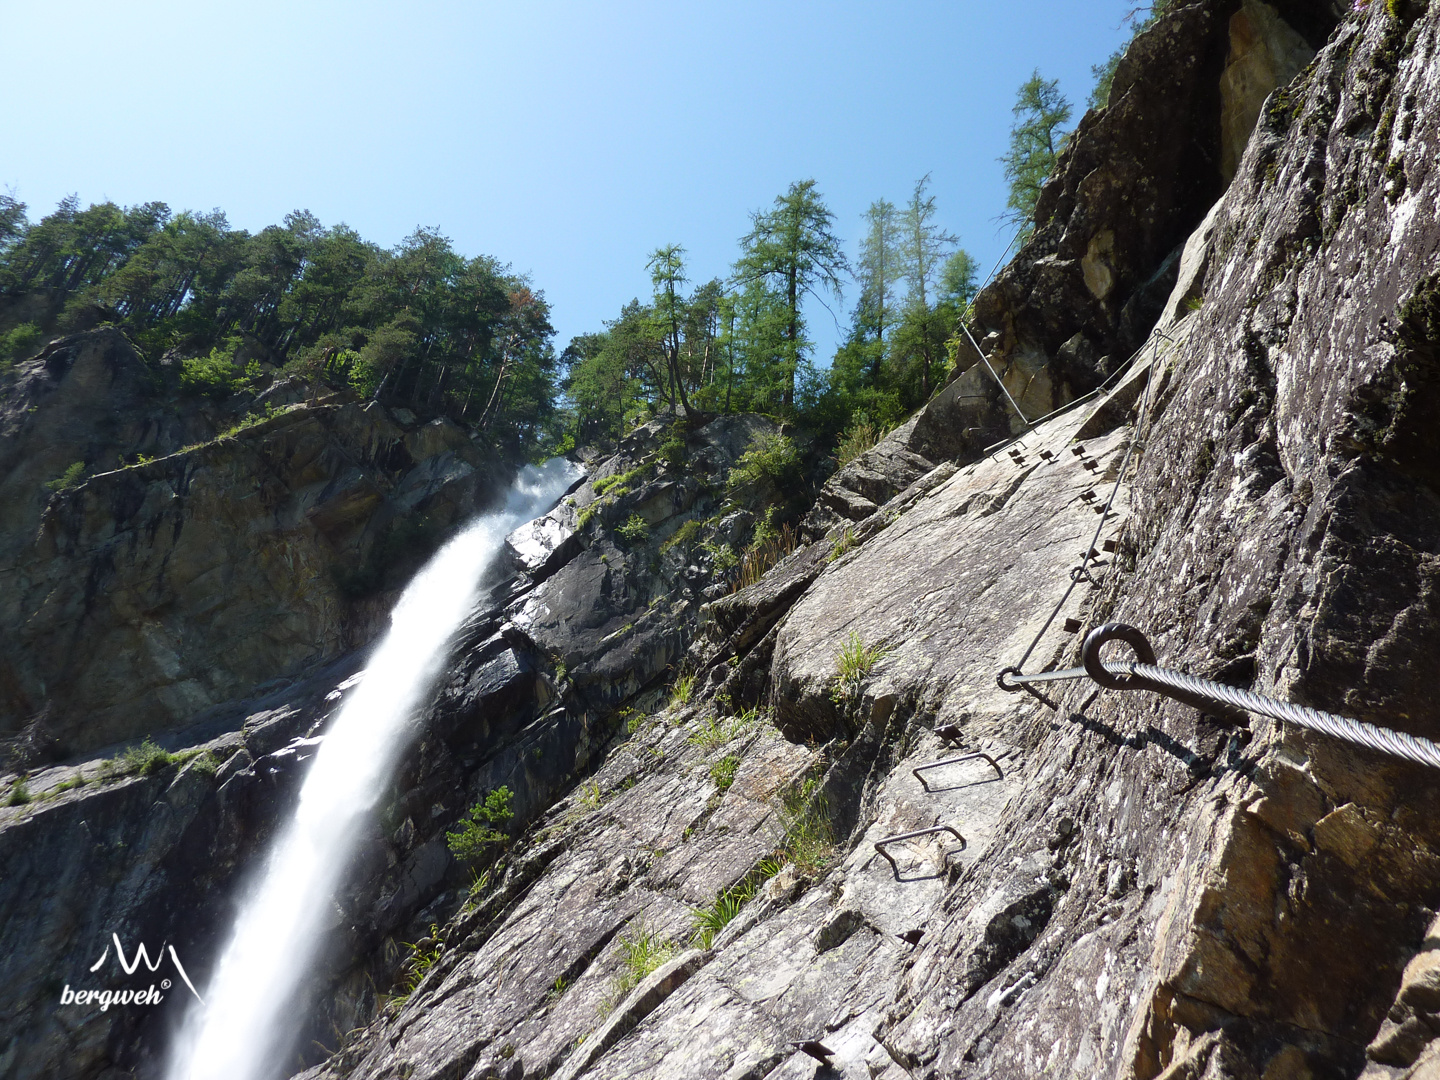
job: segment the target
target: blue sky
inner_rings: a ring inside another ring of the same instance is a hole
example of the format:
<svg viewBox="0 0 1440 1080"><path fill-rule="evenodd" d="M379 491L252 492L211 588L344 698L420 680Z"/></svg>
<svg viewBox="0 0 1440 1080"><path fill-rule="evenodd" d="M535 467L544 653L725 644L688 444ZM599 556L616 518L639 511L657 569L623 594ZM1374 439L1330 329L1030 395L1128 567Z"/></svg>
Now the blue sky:
<svg viewBox="0 0 1440 1080"><path fill-rule="evenodd" d="M441 227L463 254L490 254L529 274L551 301L559 348L574 334L598 328L632 297L648 295L647 252L670 241L685 245L694 283L727 273L752 210L766 206L794 180L813 176L837 217L837 231L853 254L865 206L880 196L899 203L926 172L943 222L988 271L1011 238L996 221L1006 199L1001 166L1016 88L1035 69L1058 80L1079 114L1091 85L1090 69L1129 35L1121 24L1130 0L909 3L408 2L95 3L0 0L6 43L0 74L0 188L12 188L36 219L70 191L87 202L163 200L176 209L225 209L232 224L255 231L302 207L388 247L420 224ZM812 333L825 363L837 335L830 313L811 306Z"/></svg>

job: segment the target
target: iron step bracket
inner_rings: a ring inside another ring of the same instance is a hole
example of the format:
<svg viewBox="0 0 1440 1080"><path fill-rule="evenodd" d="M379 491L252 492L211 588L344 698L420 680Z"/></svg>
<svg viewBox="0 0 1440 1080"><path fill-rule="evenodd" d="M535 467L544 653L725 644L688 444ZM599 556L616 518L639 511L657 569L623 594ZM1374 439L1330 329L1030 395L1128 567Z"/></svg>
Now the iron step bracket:
<svg viewBox="0 0 1440 1080"><path fill-rule="evenodd" d="M874 842L875 851L886 859L892 867L892 871L897 882L901 880L898 865L893 857L884 849L884 845L943 832L948 832L959 840L962 845L966 845L965 838L954 827L947 825L939 825L933 827L883 838Z"/></svg>
<svg viewBox="0 0 1440 1080"><path fill-rule="evenodd" d="M912 769L912 773L928 793L930 790L920 772L979 758L984 758L995 770L999 779L1004 779L1003 771L994 758L986 753L977 751L950 758L944 759L920 766Z"/></svg>

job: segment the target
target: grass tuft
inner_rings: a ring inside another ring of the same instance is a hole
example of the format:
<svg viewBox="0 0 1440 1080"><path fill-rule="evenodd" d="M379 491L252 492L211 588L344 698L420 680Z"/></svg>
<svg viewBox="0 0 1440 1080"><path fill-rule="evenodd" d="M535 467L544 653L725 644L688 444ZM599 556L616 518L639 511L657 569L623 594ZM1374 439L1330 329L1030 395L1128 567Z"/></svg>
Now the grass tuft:
<svg viewBox="0 0 1440 1080"><path fill-rule="evenodd" d="M837 470L842 469L878 443L881 434L878 428L862 415L844 434L840 440L836 450Z"/></svg>
<svg viewBox="0 0 1440 1080"><path fill-rule="evenodd" d="M690 743L708 751L731 741L740 735L759 720L760 714L758 709L751 708L736 716L726 717L714 715L707 716L700 727L687 738Z"/></svg>
<svg viewBox="0 0 1440 1080"><path fill-rule="evenodd" d="M603 1007L606 1012L612 1011L643 979L679 953L679 947L673 940L661 938L657 932L647 927L642 917L633 924L631 930L620 937L619 944L622 966L621 970L612 982L609 995Z"/></svg>
<svg viewBox="0 0 1440 1080"><path fill-rule="evenodd" d="M869 676L875 665L889 653L889 649L880 645L866 646L858 632L852 632L836 654L837 677L831 695L833 701L840 705L858 701L864 680Z"/></svg>
<svg viewBox="0 0 1440 1080"><path fill-rule="evenodd" d="M443 954L444 946L437 924L431 923L428 937L414 943L406 943L412 952L402 966L400 979L401 993L395 997L402 1001L411 995Z"/></svg>
<svg viewBox="0 0 1440 1080"><path fill-rule="evenodd" d="M695 683L695 678L693 674L678 677L672 686L669 703L671 709L686 706L691 700Z"/></svg>
<svg viewBox="0 0 1440 1080"><path fill-rule="evenodd" d="M629 493L632 483L652 467L650 463L646 463L626 472L599 479L592 484L596 496L610 494L612 498L619 498Z"/></svg>
<svg viewBox="0 0 1440 1080"><path fill-rule="evenodd" d="M663 553L673 548L679 548L686 553L693 546L703 527L702 521L698 519L692 519L687 521L670 537L662 543L659 550Z"/></svg>
<svg viewBox="0 0 1440 1080"><path fill-rule="evenodd" d="M736 770L741 760L738 755L731 754L724 757L714 763L710 769L710 776L720 792L725 792L732 786Z"/></svg>
<svg viewBox="0 0 1440 1080"><path fill-rule="evenodd" d="M777 528L773 526L772 515L768 513L756 529L755 539L740 560L739 571L732 591L740 591L758 582L777 564L797 548L799 537L791 525L787 523Z"/></svg>
<svg viewBox="0 0 1440 1080"><path fill-rule="evenodd" d="M836 845L828 802L823 795L817 794L818 781L812 778L805 781L798 790L792 790L783 798L779 816L785 828L784 842L777 854L781 859L781 865L789 863L805 874L814 875L828 867L835 859Z"/></svg>
<svg viewBox="0 0 1440 1080"><path fill-rule="evenodd" d="M847 525L841 532L834 537L828 561L833 562L839 559L855 547L859 540L853 527Z"/></svg>

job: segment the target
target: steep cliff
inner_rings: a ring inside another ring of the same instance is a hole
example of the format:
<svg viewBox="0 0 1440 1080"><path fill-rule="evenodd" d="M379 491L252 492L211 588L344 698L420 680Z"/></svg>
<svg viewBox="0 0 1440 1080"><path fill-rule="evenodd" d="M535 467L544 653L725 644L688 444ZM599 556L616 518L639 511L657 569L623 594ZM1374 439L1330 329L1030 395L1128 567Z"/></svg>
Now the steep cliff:
<svg viewBox="0 0 1440 1080"><path fill-rule="evenodd" d="M1109 109L1085 117L1046 195L1037 237L980 300L977 337L1029 419L1060 408L1028 431L975 356L922 412L826 484L795 549L759 580L731 592L724 567L758 524L729 471L776 431L757 417L724 418L697 430L644 425L549 515L510 538L514 556L470 621L335 911L332 954L313 976L319 1004L302 1031L334 1055L306 1051L307 1077L854 1077L1423 1078L1439 1068L1440 821L1432 772L1291 726L1078 683L1046 688L1049 703L1000 689L995 677L1039 639L1026 670L1076 663L1081 630L1117 618L1142 628L1165 665L1433 738L1440 732L1430 679L1440 648L1435 602L1440 516L1435 426L1440 303L1440 9L1403 0L1343 13L1326 4L1203 3L1174 5L1121 64ZM57 1010L48 978L85 969L108 929L177 942L202 975L212 963L238 877L272 829L351 669L338 667L208 717L205 755L74 789L74 764L30 776L35 802L0 809L0 942L23 976L0 997L1 1061L20 1075L123 1069L153 1075L173 1012L116 1017ZM467 867L453 860L443 836L470 804L504 784L518 796L507 839Z"/></svg>
<svg viewBox="0 0 1440 1080"><path fill-rule="evenodd" d="M1298 79L1271 95L1224 197L1150 252L1187 262L1164 329L1141 354L1153 381L1147 399L1133 370L1101 398L1044 423L1010 454L925 468L890 441L859 466L891 480L753 588L709 606L706 633L692 650L699 699L653 715L584 788L551 811L520 870L443 932L444 952L403 1005L396 1003L324 1070L324 1076L995 1076L1272 1077L1424 1075L1434 1029L1432 920L1440 893L1433 777L1425 770L1271 721L1214 715L1148 695L1060 691L1054 709L995 688L995 672L1018 659L1064 593L1098 518L1091 504L1119 476L1118 505L1101 532L1118 547L1059 613L1089 625L1118 616L1145 629L1165 664L1422 734L1440 731L1427 681L1434 664L1433 373L1440 236L1434 101L1440 13L1379 3L1344 20ZM1075 646L1056 622L1030 665L1074 661ZM894 846L894 869L872 846L877 839L941 824L957 829ZM638 954L669 941L673 957L627 993ZM948 740L991 755L915 776L911 770L950 755ZM1126 445L1135 443L1139 470L1118 474Z"/></svg>
<svg viewBox="0 0 1440 1080"><path fill-rule="evenodd" d="M59 340L7 373L0 412L0 496L8 512L0 533L0 727L21 763L54 759L175 727L272 679L291 677L368 642L405 577L445 534L493 495L502 465L446 419L423 424L340 393L318 399L303 384L281 384L222 403L163 394L165 372L145 363L120 331L108 328ZM89 466L72 486L55 482L73 465Z"/></svg>

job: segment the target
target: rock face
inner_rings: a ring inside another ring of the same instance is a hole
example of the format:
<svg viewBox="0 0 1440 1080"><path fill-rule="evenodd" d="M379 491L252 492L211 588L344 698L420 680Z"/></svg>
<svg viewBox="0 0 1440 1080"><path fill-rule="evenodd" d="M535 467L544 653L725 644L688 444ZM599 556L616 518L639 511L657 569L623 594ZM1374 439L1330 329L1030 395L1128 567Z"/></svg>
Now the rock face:
<svg viewBox="0 0 1440 1080"><path fill-rule="evenodd" d="M1229 20L1230 51L1220 81L1222 103L1220 174L1227 183L1232 179L1258 119L1264 102L1272 91L1289 83L1314 57L1315 49L1270 6L1258 0L1246 0Z"/></svg>
<svg viewBox="0 0 1440 1080"><path fill-rule="evenodd" d="M370 640L397 585L434 542L491 496L496 482L493 465L460 429L444 419L406 430L380 406L338 396L323 402L298 402L227 437L206 436L235 422L206 405L179 416L154 400L151 373L118 331L106 329L58 341L11 372L0 422L0 492L8 511L0 536L4 586L0 612L0 732L23 735L22 758L62 757L179 725L203 710L240 696L259 683L329 661ZM94 473L73 489L52 493L44 486L76 462L91 462ZM355 604L351 595L389 591L376 602ZM155 459L113 469L115 462L146 453ZM284 386L268 395L271 408L285 403Z"/></svg>
<svg viewBox="0 0 1440 1080"><path fill-rule="evenodd" d="M1440 1058L1436 912L1440 909L1440 791L1429 771L1290 726L1077 681L1010 695L996 674L1076 663L1080 629L1118 618L1144 630L1163 665L1436 739L1440 732L1431 679L1440 651L1438 593L1440 368L1440 7L1376 3L1344 17L1296 4L1275 11L1309 41L1317 21L1335 28L1297 79L1270 94L1229 186L1213 205L1185 203L1181 177L1107 249L1115 300L1093 298L1079 247L1063 260L1033 244L1002 280L1078 280L1103 318L1084 349L1038 293L1010 310L1051 386L1123 328L1126 290L1165 280L1160 331L1101 390L986 455L1011 424L973 366L908 424L834 478L806 520L804 544L733 593L723 572L757 524L725 479L748 445L775 431L756 418L728 418L694 432L647 424L548 516L512 536L513 563L468 624L336 912L333 954L315 975L322 1003L301 1035L338 1050L303 1074L323 1078L755 1077L1111 1077L1129 1080L1431 1077ZM30 778L50 798L2 810L4 942L27 976L0 1005L0 1060L16 1075L42 1075L62 1060L153 1075L168 1016L118 1020L48 1007L41 955L89 967L111 902L132 913L122 931L177 938L202 974L227 917L216 898L284 806L283 768L323 733L326 697L298 688L213 719L225 760L210 780L194 764L64 793L56 770ZM1133 48L1116 86L1121 110L1201 108L1218 171L1220 79L1240 5L1182 4ZM442 836L466 808L503 783L518 795L508 841L464 869L449 859ZM70 837L81 827L146 849L136 863L111 855L118 884L91 903ZM1083 122L1052 200L1120 152L1102 113ZM195 904L209 905L203 933L176 935ZM240 793L263 814L218 816ZM36 885L48 865L66 867L58 892ZM1079 229L1083 184L1062 220Z"/></svg>
<svg viewBox="0 0 1440 1080"><path fill-rule="evenodd" d="M504 1076L1333 1077L1427 1076L1436 1054L1432 924L1440 893L1434 778L1424 770L1271 721L1210 715L1176 702L1079 686L1046 690L1054 708L994 685L1060 607L1025 666L1073 663L1077 648L1058 623L1122 618L1144 628L1164 664L1425 735L1440 733L1428 678L1440 649L1430 597L1435 546L1433 424L1440 259L1436 100L1440 13L1375 6L1346 20L1298 82L1275 96L1197 247L1200 306L1146 346L1151 382L1124 376L1107 397L1046 422L1012 454L923 468L887 448L891 476L878 487L875 457L851 473L874 494L821 536L750 589L712 604L692 653L698 697L645 719L585 787L551 810L529 849L545 870L506 878L494 899L446 928L442 958L411 994L315 1076ZM669 938L684 961L626 996L637 949ZM1068 572L1097 538L1116 542L1074 589ZM893 868L874 842L940 825L955 828L887 845ZM1095 513L1119 477L1112 517ZM964 750L988 753L920 772Z"/></svg>
<svg viewBox="0 0 1440 1080"><path fill-rule="evenodd" d="M1144 341L1175 279L1179 248L1228 184L1266 95L1292 77L1332 31L1341 12L1330 3L1295 2L1272 5L1254 0L1201 0L1176 4L1134 40L1116 70L1107 108L1087 112L1068 141L1036 207L1036 232L1017 258L976 299L975 316L980 344L1029 418L1044 415L1095 385Z"/></svg>
<svg viewBox="0 0 1440 1080"><path fill-rule="evenodd" d="M701 599L697 587L716 583L713 561L743 537L755 515L733 507L723 524L716 513L730 469L760 435L776 436L776 426L756 416L715 420L684 438L684 472L657 457L669 425L659 421L638 429L552 512L514 533L484 597L453 643L453 656L362 842L320 961L304 993L315 1008L295 1032L300 1060L313 1059L374 1016L414 942L467 899L474 875L451 855L445 836L473 803L503 785L511 789L516 832L551 807L625 724L617 703L653 700L668 665L683 656ZM354 651L298 681L277 680L268 693L207 707L160 741L174 756L91 759L2 778L8 804L0 809L1 905L0 952L17 974L0 993L0 1058L7 1076L96 1075L115 1065L151 1076L161 1070L166 1039L189 1003L188 993L169 995L164 1009L72 1013L58 1004L66 986L79 987L112 932L124 942L174 943L197 985L205 985L243 894L243 882L292 807L297 780L364 659ZM373 447L385 448L385 415L344 402L296 410L181 457L197 475L243 477L261 452L288 463L306 434L369 421ZM421 459L409 475L445 476L430 464L455 446L448 430L432 425L396 435L389 452ZM218 546L244 499L198 502L190 485L194 529ZM381 507L432 493L424 483L403 482L382 497ZM542 871L553 852L511 864L522 882ZM88 481L71 499L136 471L129 469ZM313 505L329 508L347 489L331 484ZM170 458L140 468L169 477ZM644 532L612 529L639 517ZM127 519L97 511L90 516L103 523Z"/></svg>

